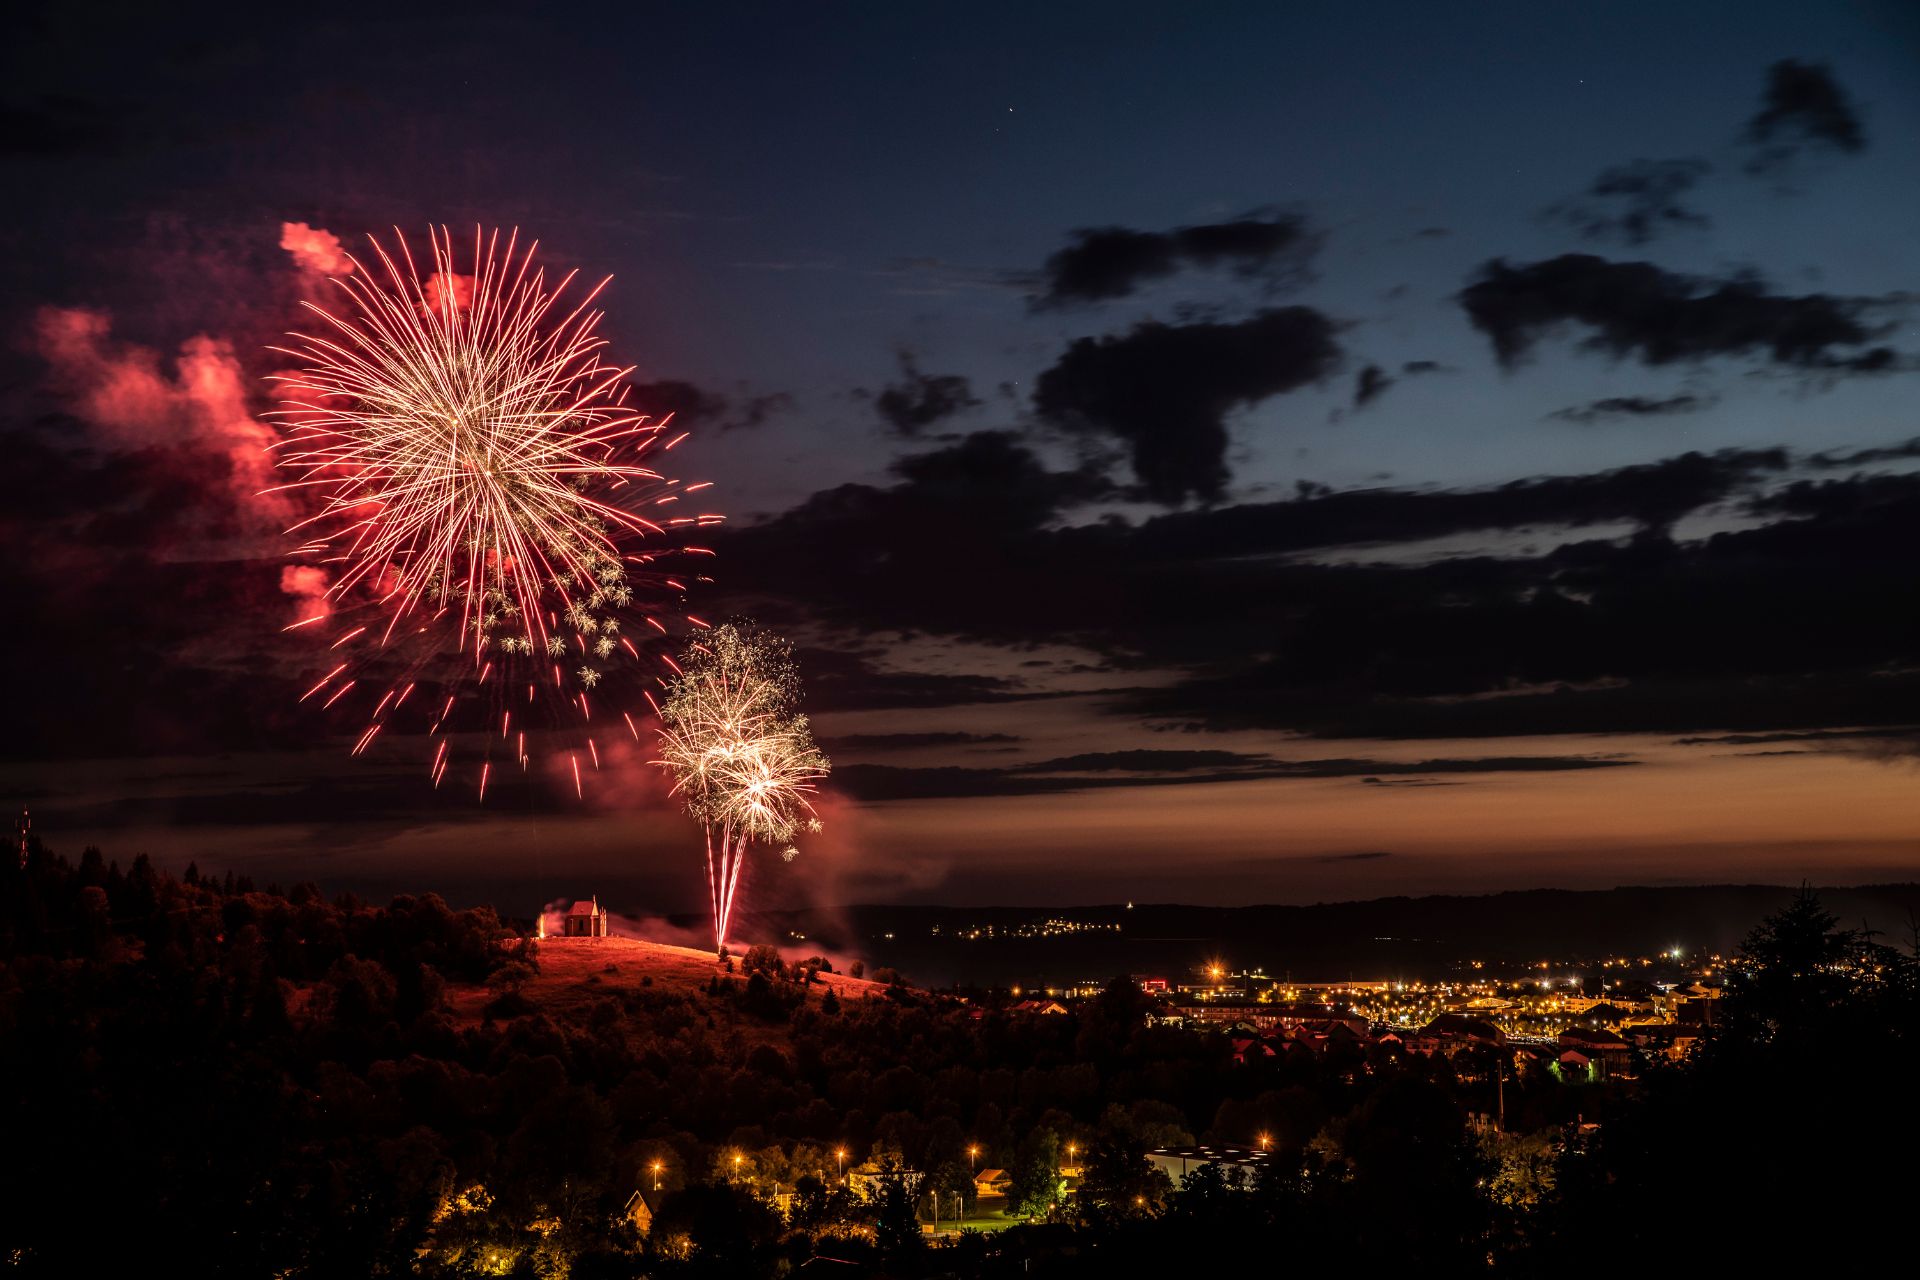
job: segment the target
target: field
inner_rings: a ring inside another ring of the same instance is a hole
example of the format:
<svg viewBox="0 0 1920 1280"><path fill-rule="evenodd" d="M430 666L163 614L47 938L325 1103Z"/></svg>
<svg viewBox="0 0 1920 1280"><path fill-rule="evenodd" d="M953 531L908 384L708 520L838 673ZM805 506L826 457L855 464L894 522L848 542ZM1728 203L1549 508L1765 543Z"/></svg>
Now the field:
<svg viewBox="0 0 1920 1280"><path fill-rule="evenodd" d="M534 1006L558 1018L574 1012L582 1013L604 996L644 987L656 992L695 996L703 995L713 977L721 972L711 952L631 938L606 937L598 938L547 938L537 944L538 973L520 989L523 997ZM830 989L839 1000L874 998L886 990L882 984L841 974L820 973L817 982L807 988L808 998L817 1001ZM449 1002L457 1020L478 1022L494 993L480 986L460 986L449 990ZM737 956L735 980L741 979Z"/></svg>
<svg viewBox="0 0 1920 1280"><path fill-rule="evenodd" d="M1007 1215L997 1210L989 1210L982 1207L976 1209L975 1214L963 1218L956 1223L949 1219L942 1219L936 1230L931 1224L926 1224L928 1233L944 1236L964 1231L973 1231L987 1233L996 1232L1027 1221L1024 1217Z"/></svg>

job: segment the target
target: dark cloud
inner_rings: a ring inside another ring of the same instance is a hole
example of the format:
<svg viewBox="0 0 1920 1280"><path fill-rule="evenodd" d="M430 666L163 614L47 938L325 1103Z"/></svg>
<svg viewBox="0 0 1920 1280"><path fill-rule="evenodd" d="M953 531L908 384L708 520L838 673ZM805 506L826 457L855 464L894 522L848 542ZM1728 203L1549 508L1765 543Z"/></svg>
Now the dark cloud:
<svg viewBox="0 0 1920 1280"><path fill-rule="evenodd" d="M1049 256L1040 276L1044 291L1030 301L1035 309L1077 305L1125 297L1150 280L1166 277L1185 267L1230 267L1242 278L1261 278L1272 284L1299 277L1318 243L1300 219L1285 215L1182 227L1166 232L1147 232L1118 227L1076 229L1068 246Z"/></svg>
<svg viewBox="0 0 1920 1280"><path fill-rule="evenodd" d="M1385 373L1378 365L1369 363L1357 374L1354 395L1354 405L1355 409L1363 407L1379 396L1393 383L1394 379Z"/></svg>
<svg viewBox="0 0 1920 1280"><path fill-rule="evenodd" d="M1551 206L1544 215L1551 220L1569 224L1589 239L1617 239L1634 246L1642 245L1671 230L1706 227L1711 220L1686 204L1684 198L1711 170L1711 165L1699 157L1659 160L1639 159L1603 170L1579 197Z"/></svg>
<svg viewBox="0 0 1920 1280"><path fill-rule="evenodd" d="M1170 513L1138 526L1136 553L1203 556L1271 554L1331 547L1416 541L1473 531L1631 522L1658 529L1693 511L1724 501L1790 465L1785 449L1685 453L1668 459L1583 475L1535 477L1488 488L1429 491L1384 488L1312 493L1289 501L1234 506L1210 512Z"/></svg>
<svg viewBox="0 0 1920 1280"><path fill-rule="evenodd" d="M1263 779L1328 779L1352 777L1377 782L1385 775L1528 773L1617 768L1639 763L1631 759L1597 756L1514 756L1398 762L1360 759L1285 761L1230 752L1144 752L1119 755L1226 756L1240 762L1217 768L1196 764L1154 770L1146 767L1074 764L1081 756L998 769L945 766L921 768L878 765L845 765L834 771L835 790L866 801L1052 794L1076 791L1147 786L1194 785Z"/></svg>
<svg viewBox="0 0 1920 1280"><path fill-rule="evenodd" d="M832 752L864 752L921 749L931 747L1015 744L1023 741L1019 736L1005 733L981 733L958 731L927 731L915 732L853 734L821 739L823 747Z"/></svg>
<svg viewBox="0 0 1920 1280"><path fill-rule="evenodd" d="M1870 519L1879 512L1902 512L1912 509L1920 497L1920 477L1905 475L1859 475L1837 480L1800 480L1749 499L1745 506L1750 514L1767 516L1814 517L1837 524Z"/></svg>
<svg viewBox="0 0 1920 1280"><path fill-rule="evenodd" d="M1920 722L1920 676L1915 670L1920 572L1903 550L1920 530L1920 478L1874 477L1859 482L1799 483L1751 504L1773 522L1681 544L1664 538L1567 545L1545 555L1492 561L1346 568L1332 582L1289 584L1302 595L1288 620L1277 620L1275 655L1121 699L1131 713L1183 717L1210 728L1283 727L1327 736L1466 737L1528 733L1733 732Z"/></svg>
<svg viewBox="0 0 1920 1280"><path fill-rule="evenodd" d="M636 409L658 419L671 414L676 425L685 428L716 428L722 431L762 426L773 414L793 409L794 400L790 393L778 392L757 395L741 400L680 380L664 380L634 385L632 401Z"/></svg>
<svg viewBox="0 0 1920 1280"><path fill-rule="evenodd" d="M347 777L316 776L302 781L231 785L223 789L107 798L62 798L35 813L49 828L86 829L132 826L275 826L287 824L320 824L333 830L348 813L356 823L472 823L488 820L488 811L474 804L465 788L423 789L419 771L386 772L370 768ZM558 791L531 788L516 802L527 811L556 814L570 811Z"/></svg>
<svg viewBox="0 0 1920 1280"><path fill-rule="evenodd" d="M1607 397L1584 405L1565 408L1550 414L1550 418L1586 424L1614 418L1664 416L1702 411L1717 403L1717 397L1688 392L1665 397L1629 396Z"/></svg>
<svg viewBox="0 0 1920 1280"><path fill-rule="evenodd" d="M1746 126L1744 140L1755 149L1747 168L1756 173L1776 169L1807 149L1857 153L1866 147L1865 130L1855 106L1826 66L1787 58L1775 63L1769 70L1761 106Z"/></svg>
<svg viewBox="0 0 1920 1280"><path fill-rule="evenodd" d="M1652 365L1756 353L1774 364L1829 373L1886 371L1901 365L1889 347L1863 348L1877 333L1863 318L1871 308L1894 300L1813 294L1794 296L1771 293L1757 278L1709 280L1672 273L1647 262L1615 262L1586 254L1570 254L1518 267L1494 259L1458 297L1472 324L1488 336L1501 363L1510 367L1520 362L1543 337L1571 325L1592 331L1585 346Z"/></svg>
<svg viewBox="0 0 1920 1280"><path fill-rule="evenodd" d="M1920 739L1920 726L1889 726L1873 729L1829 729L1751 734L1725 734L1677 738L1676 745L1752 746L1792 742L1846 742L1868 739L1886 740L1892 738Z"/></svg>
<svg viewBox="0 0 1920 1280"><path fill-rule="evenodd" d="M1038 696L1014 681L1000 677L890 670L875 665L868 657L846 651L808 648L797 651L796 658L805 679L807 708L813 711L840 711L886 709L913 709L1016 700Z"/></svg>
<svg viewBox="0 0 1920 1280"><path fill-rule="evenodd" d="M1359 610L1376 589L1372 574L1295 562L1308 553L1333 547L1414 542L1467 532L1630 524L1658 531L1688 513L1737 497L1789 465L1783 449L1693 454L1586 475L1532 478L1486 489L1310 491L1288 500L1164 514L1134 525L1115 520L1061 527L1062 514L1081 501L1111 495L1111 486L1089 470L1049 471L1029 449L1003 433L981 433L956 446L902 459L893 486L846 485L822 492L771 522L727 530L717 541L726 585L745 597L741 607L766 615L760 599L777 598L802 615L858 631L892 630L1019 645L1050 640L1078 643L1128 664L1205 661L1242 647L1265 648L1299 611L1331 606ZM1439 592L1505 576L1502 569L1478 564L1427 569Z"/></svg>
<svg viewBox="0 0 1920 1280"><path fill-rule="evenodd" d="M1128 750L1084 753L1023 765L1009 767L1008 772L1037 773L1078 772L1183 772L1204 769L1223 769L1253 766L1272 766L1272 756L1223 750L1184 750L1134 749Z"/></svg>
<svg viewBox="0 0 1920 1280"><path fill-rule="evenodd" d="M1369 363L1357 374L1354 392L1353 406L1356 410L1366 406L1400 379L1388 373L1377 364ZM1400 369L1400 377L1409 377L1445 371L1445 367L1435 361L1427 360L1404 361Z"/></svg>
<svg viewBox="0 0 1920 1280"><path fill-rule="evenodd" d="M720 424L720 430L750 429L761 426L777 414L792 411L795 406L795 398L788 392L772 392L752 396L736 404Z"/></svg>
<svg viewBox="0 0 1920 1280"><path fill-rule="evenodd" d="M974 396L967 378L957 375L936 375L921 373L911 352L902 349L898 354L901 379L887 386L874 396L874 408L892 429L903 436L913 436L938 422L980 405L981 401Z"/></svg>
<svg viewBox="0 0 1920 1280"><path fill-rule="evenodd" d="M0 739L0 755L43 758L106 750L130 754L279 745L293 733L295 687L281 664L289 647L278 631L290 619L279 586L281 563L244 554L254 532L232 456L165 417L155 422L163 442L124 448L104 447L101 433L72 416L50 414L18 427L0 427L0 451L7 459L11 495L0 507L0 595L34 624L0 628L0 669L12 673L5 698L11 720L33 729Z"/></svg>
<svg viewBox="0 0 1920 1280"><path fill-rule="evenodd" d="M1575 732L1745 732L1919 722L1920 566L1906 551L1920 533L1920 478L1891 476L1763 489L1795 464L1785 449L1729 451L1575 476L1538 477L1482 490L1309 492L1293 499L1164 514L1147 520L1062 524L1062 512L1090 483L1084 472L1051 472L1013 439L991 434L967 448L916 455L923 473L887 487L843 486L767 524L730 531L721 551L744 589L804 602L805 617L834 627L961 638L1018 651L1036 643L1072 643L1096 652L1111 677L1095 699L1108 713L1172 727L1279 729L1327 737L1408 738ZM1507 536L1479 555L1322 561L1320 549L1372 545L1395 548L1473 530L1548 530L1612 524L1637 526L1637 535L1576 542L1546 535L1544 550ZM1679 517L1737 500L1759 524L1683 543L1670 536ZM977 690L948 686L939 697L1005 701L1031 691L996 678ZM1002 482L955 487L949 477L977 449Z"/></svg>
<svg viewBox="0 0 1920 1280"><path fill-rule="evenodd" d="M1806 461L1810 466L1821 469L1845 468L1892 461L1902 461L1920 457L1920 436L1898 444L1847 451L1825 451L1809 455Z"/></svg>
<svg viewBox="0 0 1920 1280"><path fill-rule="evenodd" d="M665 380L634 385L632 401L636 409L657 420L672 416L683 428L716 424L727 408L726 398L684 381Z"/></svg>
<svg viewBox="0 0 1920 1280"><path fill-rule="evenodd" d="M1140 324L1125 334L1076 340L1039 378L1033 398L1035 410L1044 420L1071 430L1110 436L1129 446L1134 471L1147 497L1170 505L1189 497L1217 499L1228 484L1226 416L1230 411L1323 379L1341 359L1333 322L1311 307L1268 309L1238 323Z"/></svg>

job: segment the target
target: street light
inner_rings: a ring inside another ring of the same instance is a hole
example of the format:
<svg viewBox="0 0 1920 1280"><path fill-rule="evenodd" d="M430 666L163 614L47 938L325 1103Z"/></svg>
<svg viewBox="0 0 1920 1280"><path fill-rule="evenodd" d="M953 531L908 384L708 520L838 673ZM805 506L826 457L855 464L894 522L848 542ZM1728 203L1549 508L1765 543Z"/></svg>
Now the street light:
<svg viewBox="0 0 1920 1280"><path fill-rule="evenodd" d="M736 1152L732 1158L733 1168L736 1179L739 1174L742 1161L742 1156Z"/></svg>
<svg viewBox="0 0 1920 1280"><path fill-rule="evenodd" d="M1258 1144L1263 1151L1269 1150L1271 1141L1269 1134L1262 1133L1258 1138Z"/></svg>
<svg viewBox="0 0 1920 1280"><path fill-rule="evenodd" d="M660 1190L660 1176L663 1166L661 1161L655 1160L652 1164L652 1171L654 1175L654 1184L653 1188L656 1192Z"/></svg>
<svg viewBox="0 0 1920 1280"><path fill-rule="evenodd" d="M835 1152L837 1165L837 1174L844 1174L844 1161L846 1157L846 1152L844 1148L837 1148Z"/></svg>
<svg viewBox="0 0 1920 1280"><path fill-rule="evenodd" d="M977 1164L977 1158L979 1151L978 1145L969 1145L968 1152L970 1163L970 1173L975 1171Z"/></svg>
<svg viewBox="0 0 1920 1280"><path fill-rule="evenodd" d="M1068 1167L1072 1167L1077 1148L1076 1144L1069 1143L1067 1147L1068 1161Z"/></svg>

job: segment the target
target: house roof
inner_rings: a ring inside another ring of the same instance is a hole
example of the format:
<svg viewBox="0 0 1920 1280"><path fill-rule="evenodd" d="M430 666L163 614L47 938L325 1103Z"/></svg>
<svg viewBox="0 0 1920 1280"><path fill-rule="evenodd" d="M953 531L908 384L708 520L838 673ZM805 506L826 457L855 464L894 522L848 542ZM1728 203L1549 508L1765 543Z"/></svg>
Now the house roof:
<svg viewBox="0 0 1920 1280"><path fill-rule="evenodd" d="M1494 1025L1486 1021L1452 1013L1443 1013L1438 1015L1421 1030L1423 1035L1456 1035L1495 1041L1504 1040L1504 1034Z"/></svg>
<svg viewBox="0 0 1920 1280"><path fill-rule="evenodd" d="M979 1171L973 1180L977 1183L988 1183L1008 1180L1008 1176L1005 1170L998 1168L987 1168Z"/></svg>
<svg viewBox="0 0 1920 1280"><path fill-rule="evenodd" d="M597 900L581 900L573 903L569 910L569 915L593 915L598 913Z"/></svg>

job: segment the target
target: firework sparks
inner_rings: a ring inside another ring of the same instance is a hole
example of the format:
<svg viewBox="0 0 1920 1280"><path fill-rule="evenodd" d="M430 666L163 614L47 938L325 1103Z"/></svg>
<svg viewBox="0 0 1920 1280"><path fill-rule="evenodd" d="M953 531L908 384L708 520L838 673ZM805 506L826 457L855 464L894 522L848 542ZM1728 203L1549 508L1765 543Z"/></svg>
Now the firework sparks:
<svg viewBox="0 0 1920 1280"><path fill-rule="evenodd" d="M705 831L707 869L717 948L725 946L741 874L751 842L784 844L802 829L820 829L810 798L831 765L813 741L807 719L795 711L800 687L788 644L772 636L729 624L711 630L685 652L661 708L661 765L673 776L673 791Z"/></svg>
<svg viewBox="0 0 1920 1280"><path fill-rule="evenodd" d="M650 518L640 513L691 492L650 464L684 437L626 406L628 369L607 362L595 304L607 282L565 302L574 273L550 286L531 245L475 230L469 275L459 271L451 237L443 230L430 234L431 260L423 274L402 237L394 253L374 240L375 270L347 257L336 309L307 304L320 324L280 351L302 366L276 378L285 391L276 461L293 477L271 492L316 494L318 510L288 530L325 581L321 619L344 624L328 647L356 646L413 660L401 678L372 682L382 695L368 726L377 731L422 674L420 652L451 661L444 682L485 686L501 706L510 690L553 691L575 726L585 726L614 666L644 659L623 633L623 616L643 604L652 612L683 597L686 581L652 567L667 551L705 552L672 544L682 531L719 522L713 513ZM333 669L307 696L327 691L329 707L353 686ZM447 769L447 739L440 736L431 775L436 785ZM506 741L509 720L496 704L488 718ZM440 735L456 699L449 697L431 732ZM481 795L491 763L481 760Z"/></svg>

